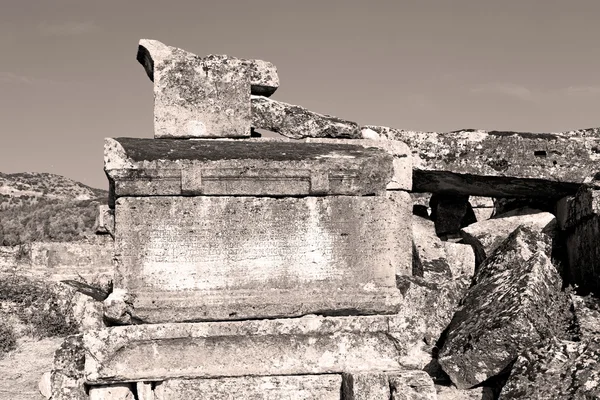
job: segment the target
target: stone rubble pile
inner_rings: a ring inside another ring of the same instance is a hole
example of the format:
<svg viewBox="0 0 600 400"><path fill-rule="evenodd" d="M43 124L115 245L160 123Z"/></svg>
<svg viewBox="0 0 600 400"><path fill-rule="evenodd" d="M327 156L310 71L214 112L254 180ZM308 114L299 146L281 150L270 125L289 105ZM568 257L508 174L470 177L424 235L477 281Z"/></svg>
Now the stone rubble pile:
<svg viewBox="0 0 600 400"><path fill-rule="evenodd" d="M113 290L103 302L102 328L92 324L84 333L67 338L56 354L48 392L53 400L316 399L356 400L397 399L584 399L600 397L598 290L600 286L600 209L596 174L600 159L600 138L592 130L552 134L470 131L427 133L358 124L269 98L280 85L276 67L269 62L214 55L203 57L151 40L140 40L137 58L154 84L154 139L110 138L105 140L104 165L110 188L109 209L102 209L97 228L115 239ZM276 131L285 138L260 138L260 130Z"/></svg>

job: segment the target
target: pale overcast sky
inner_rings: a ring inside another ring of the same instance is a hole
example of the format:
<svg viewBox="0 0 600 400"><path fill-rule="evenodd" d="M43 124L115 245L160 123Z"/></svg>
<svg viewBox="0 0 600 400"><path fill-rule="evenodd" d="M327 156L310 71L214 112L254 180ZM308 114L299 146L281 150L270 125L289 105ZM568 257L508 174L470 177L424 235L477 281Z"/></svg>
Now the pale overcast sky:
<svg viewBox="0 0 600 400"><path fill-rule="evenodd" d="M108 187L102 168L103 137L153 137L153 85L135 59L139 38L150 38L200 55L221 54L272 61L278 68L281 86L273 98L365 124L384 125L404 129L446 131L467 128L552 132L600 126L600 1L596 0L362 0L187 0L0 0L0 172L36 171L57 173L96 187Z"/></svg>

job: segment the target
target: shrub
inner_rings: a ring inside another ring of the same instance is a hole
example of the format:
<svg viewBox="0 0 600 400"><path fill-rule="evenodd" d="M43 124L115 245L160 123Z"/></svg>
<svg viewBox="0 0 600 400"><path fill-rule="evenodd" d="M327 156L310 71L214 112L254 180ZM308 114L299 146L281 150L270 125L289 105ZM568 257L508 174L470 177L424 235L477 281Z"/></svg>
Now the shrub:
<svg viewBox="0 0 600 400"><path fill-rule="evenodd" d="M16 335L14 331L11 326L0 320L0 359L7 353L15 349L16 347Z"/></svg>
<svg viewBox="0 0 600 400"><path fill-rule="evenodd" d="M0 301L6 301L14 303L17 308L17 317L24 323L32 327L32 335L42 337L64 336L78 332L78 325L73 316L69 296L64 295L64 288L55 283L48 283L34 280L13 274L10 278L0 280Z"/></svg>

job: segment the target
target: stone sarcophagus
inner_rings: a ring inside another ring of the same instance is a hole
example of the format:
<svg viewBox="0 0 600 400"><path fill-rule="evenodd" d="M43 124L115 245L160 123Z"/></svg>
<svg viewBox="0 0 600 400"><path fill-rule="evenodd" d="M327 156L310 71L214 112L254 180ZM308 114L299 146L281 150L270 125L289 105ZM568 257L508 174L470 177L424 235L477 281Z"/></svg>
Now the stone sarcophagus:
<svg viewBox="0 0 600 400"><path fill-rule="evenodd" d="M410 234L411 201L407 192L385 190L398 176L397 154L363 141L355 145L346 142L320 143L282 141L119 139L106 140L105 165L115 206L116 287L126 289L132 296L136 316L146 323L288 317L310 314L335 315L389 314L397 312L402 297L396 287L396 274L411 274Z"/></svg>

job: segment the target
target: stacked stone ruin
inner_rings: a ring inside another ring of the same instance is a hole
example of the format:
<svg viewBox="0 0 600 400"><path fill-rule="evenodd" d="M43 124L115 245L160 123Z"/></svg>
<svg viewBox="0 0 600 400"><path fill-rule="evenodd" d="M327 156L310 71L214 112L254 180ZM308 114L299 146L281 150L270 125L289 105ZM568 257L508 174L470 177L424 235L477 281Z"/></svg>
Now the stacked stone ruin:
<svg viewBox="0 0 600 400"><path fill-rule="evenodd" d="M594 299L564 292L568 282L586 295L600 287L599 207L594 170L600 159L599 140L594 130L555 134L529 134L509 132L463 131L438 134L364 126L269 98L280 85L276 68L269 62L214 55L201 57L153 40L141 40L137 58L154 84L154 138L110 138L105 141L105 167L110 189L110 210L103 213L102 224L114 238L114 289L103 302L104 326L67 339L57 352L52 377L52 399L124 400L237 399L484 399L501 398L585 398L568 396L598 395L598 314ZM260 130L276 132L286 138L260 138Z"/></svg>

